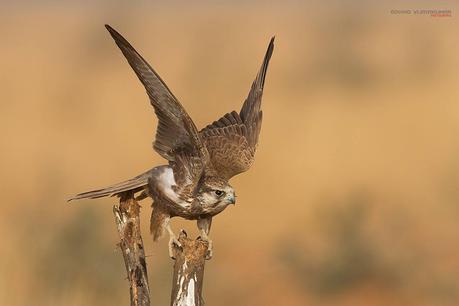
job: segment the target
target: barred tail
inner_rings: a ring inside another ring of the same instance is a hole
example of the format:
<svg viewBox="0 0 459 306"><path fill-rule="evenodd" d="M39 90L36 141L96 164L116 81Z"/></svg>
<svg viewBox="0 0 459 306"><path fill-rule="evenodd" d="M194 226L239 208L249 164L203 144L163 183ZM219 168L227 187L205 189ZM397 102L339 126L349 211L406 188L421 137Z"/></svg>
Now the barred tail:
<svg viewBox="0 0 459 306"><path fill-rule="evenodd" d="M78 194L68 199L68 201L83 199L93 199L102 197L113 196L126 191L130 191L130 190L135 192L143 190L146 185L148 184L148 180L151 175L151 170L150 170L133 178L123 182L116 184L100 189L86 192Z"/></svg>

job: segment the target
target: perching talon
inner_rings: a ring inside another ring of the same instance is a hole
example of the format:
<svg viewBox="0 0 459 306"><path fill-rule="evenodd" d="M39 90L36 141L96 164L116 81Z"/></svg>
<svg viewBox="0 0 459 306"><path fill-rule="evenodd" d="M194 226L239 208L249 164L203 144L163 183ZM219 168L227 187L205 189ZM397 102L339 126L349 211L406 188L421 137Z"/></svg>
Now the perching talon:
<svg viewBox="0 0 459 306"><path fill-rule="evenodd" d="M169 249L169 256L173 259L175 260L176 259L174 255L175 255L174 250L174 248L178 248L181 250L182 250L182 246L178 239L175 236L171 235L169 241L168 245Z"/></svg>

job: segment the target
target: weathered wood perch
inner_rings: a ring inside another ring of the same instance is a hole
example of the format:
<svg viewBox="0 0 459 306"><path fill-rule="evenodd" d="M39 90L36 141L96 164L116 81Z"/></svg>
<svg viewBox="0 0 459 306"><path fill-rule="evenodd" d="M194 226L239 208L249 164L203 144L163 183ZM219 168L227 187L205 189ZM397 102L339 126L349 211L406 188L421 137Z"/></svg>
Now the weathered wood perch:
<svg viewBox="0 0 459 306"><path fill-rule="evenodd" d="M122 251L130 287L130 306L150 306L150 294L143 241L141 236L140 219L139 213L140 211L140 206L134 198L133 192L127 192L120 195L120 204L113 207L117 229L120 237L120 241L119 245Z"/></svg>
<svg viewBox="0 0 459 306"><path fill-rule="evenodd" d="M181 248L175 247L175 260L173 278L171 300L171 306L204 306L202 295L203 278L204 274L205 258L208 247L208 243L198 238L199 239L194 240L187 238L186 232L182 230L178 239L182 246Z"/></svg>
<svg viewBox="0 0 459 306"><path fill-rule="evenodd" d="M120 241L119 245L122 251L130 287L130 306L150 306L150 291L148 281L144 247L141 234L140 221L140 207L136 200L132 192L127 192L120 195L120 204L113 207L117 229L120 237ZM205 258L208 246L207 242L200 239L194 240L187 238L186 232L182 230L178 239L183 247L175 249L175 260L174 267L171 300L171 306L204 306L202 295L203 278L204 274Z"/></svg>

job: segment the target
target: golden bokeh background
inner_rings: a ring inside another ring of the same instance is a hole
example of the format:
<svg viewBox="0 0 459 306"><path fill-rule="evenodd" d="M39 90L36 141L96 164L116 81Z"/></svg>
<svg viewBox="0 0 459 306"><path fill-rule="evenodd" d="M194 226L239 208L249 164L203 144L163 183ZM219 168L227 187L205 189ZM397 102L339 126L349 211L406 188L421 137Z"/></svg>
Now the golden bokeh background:
<svg viewBox="0 0 459 306"><path fill-rule="evenodd" d="M66 199L75 193L121 181L165 162L150 148L157 121L142 86L103 27L107 22L122 33L157 70L201 128L226 112L240 108L260 64L270 37L276 34L276 46L267 78L263 103L264 119L257 159L250 171L231 180L238 193L238 203L217 217L213 222L214 258L206 264L204 295L207 305L385 305L459 305L459 52L457 3L431 1L412 2L392 1L382 4L360 1L323 3L290 1L280 3L204 1L138 2L105 1L94 3L88 1L0 2L0 73L1 183L3 197L0 206L0 305L127 305L129 297L121 253L116 249L117 237L112 212L115 198L67 203ZM167 253L167 238L153 245L148 233L149 200L142 201L142 218L153 305L169 304L172 264ZM451 9L452 17L390 13L394 9ZM195 223L173 220L174 230L185 228L196 236Z"/></svg>

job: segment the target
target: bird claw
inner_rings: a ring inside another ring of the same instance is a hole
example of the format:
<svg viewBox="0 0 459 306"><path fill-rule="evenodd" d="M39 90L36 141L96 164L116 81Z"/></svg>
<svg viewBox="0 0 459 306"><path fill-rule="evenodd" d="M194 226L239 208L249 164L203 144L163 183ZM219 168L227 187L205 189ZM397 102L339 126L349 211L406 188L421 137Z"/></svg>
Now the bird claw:
<svg viewBox="0 0 459 306"><path fill-rule="evenodd" d="M211 246L209 246L206 252L205 259L208 260L212 259L213 255L213 251Z"/></svg>
<svg viewBox="0 0 459 306"><path fill-rule="evenodd" d="M180 248L178 249L182 250L182 245L178 239L174 236L171 236L169 240L169 245L168 243L169 251L169 256L174 260L176 259L175 255L174 248Z"/></svg>
<svg viewBox="0 0 459 306"><path fill-rule="evenodd" d="M183 229L181 229L179 236L180 237L188 238L187 237L187 232Z"/></svg>
<svg viewBox="0 0 459 306"><path fill-rule="evenodd" d="M208 246L205 256L206 261L207 260L210 260L213 256L213 244L212 240L210 240L207 236L207 238L200 236L198 236L197 239L202 241L207 242Z"/></svg>

